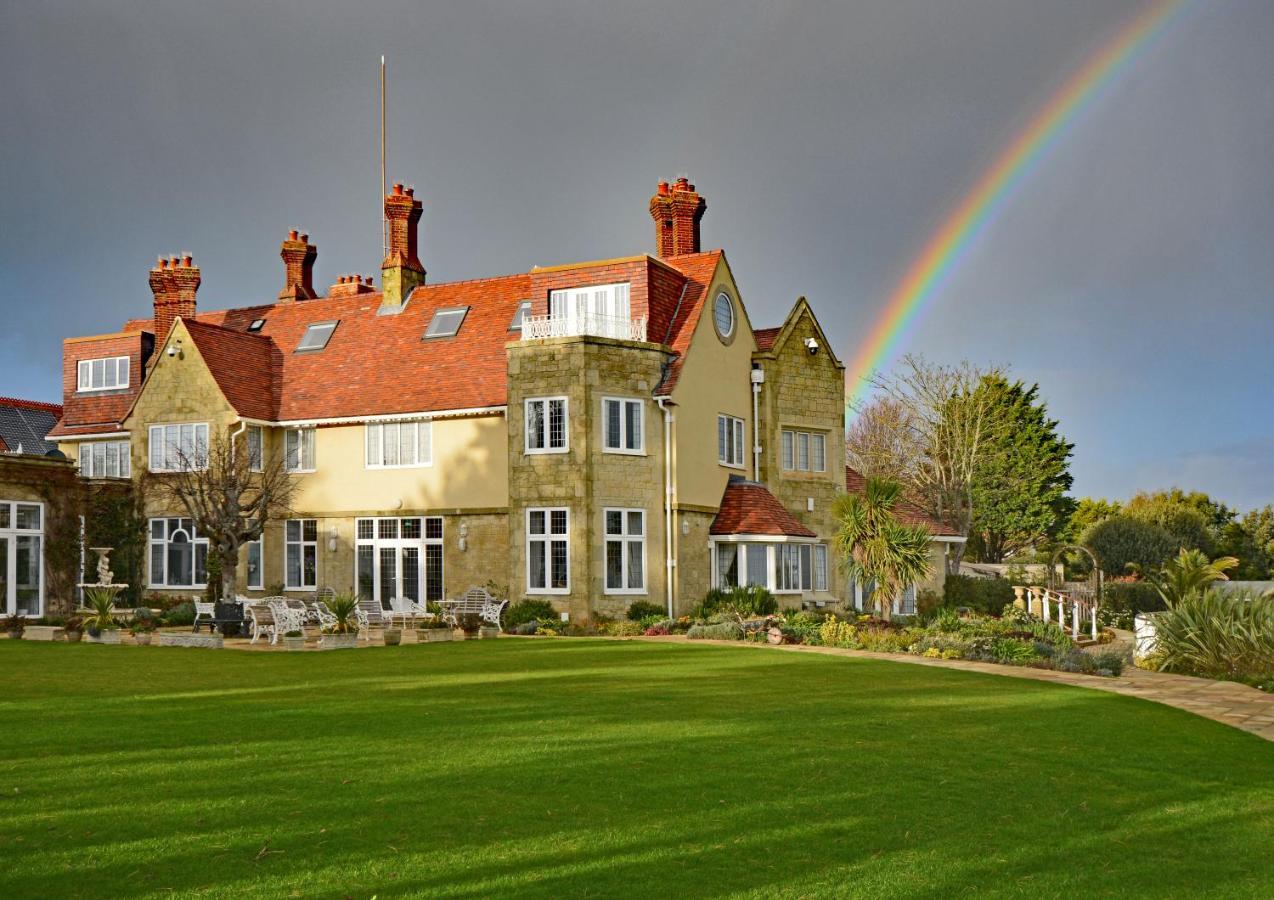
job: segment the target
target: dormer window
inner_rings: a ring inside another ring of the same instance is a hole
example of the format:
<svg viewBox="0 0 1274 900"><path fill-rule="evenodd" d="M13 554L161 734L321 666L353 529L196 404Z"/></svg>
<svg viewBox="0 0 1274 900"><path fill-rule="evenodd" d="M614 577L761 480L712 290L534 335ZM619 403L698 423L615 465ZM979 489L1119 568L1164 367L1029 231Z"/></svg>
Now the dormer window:
<svg viewBox="0 0 1274 900"><path fill-rule="evenodd" d="M129 386L130 362L127 356L78 361L78 392L87 392L125 389Z"/></svg>
<svg viewBox="0 0 1274 900"><path fill-rule="evenodd" d="M644 341L646 337L646 317L632 318L630 306L630 285L626 282L550 291L549 300L549 317L546 333L536 335L540 337L552 336L591 335L630 340Z"/></svg>
<svg viewBox="0 0 1274 900"><path fill-rule="evenodd" d="M464 307L437 309L425 333L424 338L429 339L435 338L450 337L457 334L467 314L469 307Z"/></svg>
<svg viewBox="0 0 1274 900"><path fill-rule="evenodd" d="M246 329L249 332L260 332L267 320L263 318L259 318L253 320Z"/></svg>
<svg viewBox="0 0 1274 900"><path fill-rule="evenodd" d="M331 322L315 323L308 326L301 340L296 348L297 352L322 350L326 347L338 323L336 320Z"/></svg>
<svg viewBox="0 0 1274 900"><path fill-rule="evenodd" d="M525 319L529 316L532 306L532 302L528 300L519 303L515 311L510 325L508 330L522 332Z"/></svg>

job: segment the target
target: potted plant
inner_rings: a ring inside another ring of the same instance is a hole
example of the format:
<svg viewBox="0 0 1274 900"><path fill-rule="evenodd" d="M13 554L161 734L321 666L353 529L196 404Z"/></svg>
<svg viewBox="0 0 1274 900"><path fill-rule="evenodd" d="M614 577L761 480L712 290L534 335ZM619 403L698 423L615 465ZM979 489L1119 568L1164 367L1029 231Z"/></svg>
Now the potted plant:
<svg viewBox="0 0 1274 900"><path fill-rule="evenodd" d="M304 649L305 641L304 632L294 629L287 632L283 636L283 640L285 647L288 651L298 651Z"/></svg>
<svg viewBox="0 0 1274 900"><path fill-rule="evenodd" d="M64 635L67 642L80 642L83 632L83 620L77 616L72 616L65 621L64 628Z"/></svg>
<svg viewBox="0 0 1274 900"><path fill-rule="evenodd" d="M151 643L153 633L156 629L154 620L150 617L149 610L137 609L130 624L129 631L138 645L146 646Z"/></svg>
<svg viewBox="0 0 1274 900"><path fill-rule="evenodd" d="M402 629L399 627L395 627L390 624L386 624L383 628L383 640L385 646L397 646L401 644L402 634Z"/></svg>
<svg viewBox="0 0 1274 900"><path fill-rule="evenodd" d="M9 638L18 640L22 639L25 628L25 616L15 614L8 617L5 621L5 630L7 631Z"/></svg>
<svg viewBox="0 0 1274 900"><path fill-rule="evenodd" d="M328 607L336 621L324 627L319 646L324 649L348 649L356 647L359 629L357 620L358 600L352 594L339 595L328 603Z"/></svg>
<svg viewBox="0 0 1274 900"><path fill-rule="evenodd" d="M91 642L113 644L121 643L119 627L114 617L114 591L100 588L85 588L85 597L90 613L85 620L85 629Z"/></svg>
<svg viewBox="0 0 1274 900"><path fill-rule="evenodd" d="M421 640L421 634L426 642L434 642L449 641L453 639L452 627L450 623L439 614L433 617L422 621L418 624L418 640Z"/></svg>
<svg viewBox="0 0 1274 900"><path fill-rule="evenodd" d="M479 630L482 624L481 617L475 613L464 613L459 615L459 630L454 633L453 637L457 640L473 640L479 638Z"/></svg>
<svg viewBox="0 0 1274 900"><path fill-rule="evenodd" d="M478 637L481 639L494 639L500 637L500 627L483 621L478 630Z"/></svg>

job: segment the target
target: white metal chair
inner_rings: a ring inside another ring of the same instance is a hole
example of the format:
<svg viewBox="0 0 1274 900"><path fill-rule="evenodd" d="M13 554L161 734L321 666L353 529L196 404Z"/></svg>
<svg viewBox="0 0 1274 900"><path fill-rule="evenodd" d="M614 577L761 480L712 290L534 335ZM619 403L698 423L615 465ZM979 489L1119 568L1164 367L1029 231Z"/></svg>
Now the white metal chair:
<svg viewBox="0 0 1274 900"><path fill-rule="evenodd" d="M337 619L323 599L317 599L311 605L311 612L320 629L324 629L337 624Z"/></svg>
<svg viewBox="0 0 1274 900"><path fill-rule="evenodd" d="M275 644L282 635L294 630L303 632L307 613L305 609L297 609L290 605L290 601L285 600L281 601L276 600L268 603L274 621L272 626L270 643Z"/></svg>
<svg viewBox="0 0 1274 900"><path fill-rule="evenodd" d="M200 600L197 595L193 600L193 604L195 609L195 615L193 623L195 633L199 631L200 623L201 619L205 619L208 623L211 632L215 615L215 604L211 602L207 602Z"/></svg>
<svg viewBox="0 0 1274 900"><path fill-rule="evenodd" d="M255 643L257 639L263 635L273 637L276 624L272 607L273 603L282 603L287 598L278 596L264 598L263 600L251 603L245 608L249 619L252 635L250 643Z"/></svg>
<svg viewBox="0 0 1274 900"><path fill-rule="evenodd" d="M370 642L370 631L372 627L379 627L383 629L387 621L386 612L381 606L380 602L373 598L360 598L355 612L359 627L359 637Z"/></svg>

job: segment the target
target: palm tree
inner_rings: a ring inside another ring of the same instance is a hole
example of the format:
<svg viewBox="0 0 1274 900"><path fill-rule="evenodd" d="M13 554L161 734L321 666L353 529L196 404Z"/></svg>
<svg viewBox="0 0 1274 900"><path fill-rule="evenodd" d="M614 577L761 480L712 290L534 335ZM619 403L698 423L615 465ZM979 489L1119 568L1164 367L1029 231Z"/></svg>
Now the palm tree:
<svg viewBox="0 0 1274 900"><path fill-rule="evenodd" d="M875 582L873 597L883 618L889 618L895 598L908 586L923 580L929 574L931 537L923 526L903 524L894 512L903 493L900 483L882 478L868 477L863 494L843 494L835 501L834 514L838 524L834 541L847 576L862 584Z"/></svg>
<svg viewBox="0 0 1274 900"><path fill-rule="evenodd" d="M1171 608L1183 599L1200 594L1216 581L1229 580L1226 571L1239 565L1239 560L1234 557L1221 557L1211 561L1199 550L1182 548L1175 559L1170 560L1151 581L1167 606Z"/></svg>

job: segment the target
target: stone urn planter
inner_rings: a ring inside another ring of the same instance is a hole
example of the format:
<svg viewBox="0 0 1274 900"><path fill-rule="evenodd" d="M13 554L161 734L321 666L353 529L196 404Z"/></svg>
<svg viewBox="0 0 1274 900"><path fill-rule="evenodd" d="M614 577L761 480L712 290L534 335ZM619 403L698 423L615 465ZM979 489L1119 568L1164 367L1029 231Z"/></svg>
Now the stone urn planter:
<svg viewBox="0 0 1274 900"><path fill-rule="evenodd" d="M18 640L23 640L23 631L19 630L9 631L7 636L11 639Z"/></svg>
<svg viewBox="0 0 1274 900"><path fill-rule="evenodd" d="M121 635L119 629L107 629L95 635L89 632L86 636L88 643L107 644L117 645L121 643Z"/></svg>
<svg viewBox="0 0 1274 900"><path fill-rule="evenodd" d="M80 642L82 638L83 632L79 630L69 630L64 633L66 641L71 643Z"/></svg>
<svg viewBox="0 0 1274 900"><path fill-rule="evenodd" d="M284 646L287 651L299 651L304 650L305 644L305 640L304 636L291 636L285 635L282 639Z"/></svg>
<svg viewBox="0 0 1274 900"><path fill-rule="evenodd" d="M152 640L152 633L147 632L145 633L139 633L133 635L136 644L143 646L147 646L151 644Z"/></svg>
<svg viewBox="0 0 1274 900"><path fill-rule="evenodd" d="M386 628L383 632L383 641L385 646L397 646L401 644L402 638L402 630L397 628Z"/></svg>
<svg viewBox="0 0 1274 900"><path fill-rule="evenodd" d="M417 633L424 635L424 640L430 643L451 641L453 638L452 630L447 628L430 628Z"/></svg>
<svg viewBox="0 0 1274 900"><path fill-rule="evenodd" d="M326 634L322 636L319 643L320 649L330 650L335 649L354 649L357 645L358 635L356 632L347 634Z"/></svg>
<svg viewBox="0 0 1274 900"><path fill-rule="evenodd" d="M497 639L500 635L500 630L498 627L490 625L482 625L478 631L478 637L481 639Z"/></svg>

